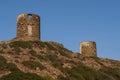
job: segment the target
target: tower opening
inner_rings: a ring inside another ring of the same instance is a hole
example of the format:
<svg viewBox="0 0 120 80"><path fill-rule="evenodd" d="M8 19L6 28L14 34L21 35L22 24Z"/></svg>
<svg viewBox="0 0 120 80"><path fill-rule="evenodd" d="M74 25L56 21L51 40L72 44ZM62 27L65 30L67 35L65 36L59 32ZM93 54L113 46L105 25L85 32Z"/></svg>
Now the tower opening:
<svg viewBox="0 0 120 80"><path fill-rule="evenodd" d="M32 14L28 14L28 18L31 19L32 18Z"/></svg>

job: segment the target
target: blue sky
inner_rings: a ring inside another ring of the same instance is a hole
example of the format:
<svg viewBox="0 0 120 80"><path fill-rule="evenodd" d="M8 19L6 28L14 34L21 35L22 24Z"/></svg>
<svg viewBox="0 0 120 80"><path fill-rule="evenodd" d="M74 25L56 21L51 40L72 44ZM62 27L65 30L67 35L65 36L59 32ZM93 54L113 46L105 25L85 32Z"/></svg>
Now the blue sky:
<svg viewBox="0 0 120 80"><path fill-rule="evenodd" d="M99 57L109 58L117 60L120 60L120 36L119 38L120 30L120 0L0 0L0 40L9 40L15 37L16 37L16 19L19 14L24 13L33 13L37 14L41 16L41 39L47 41L53 41L58 42L64 44L65 47L73 51L74 52L79 52L79 46L80 42L85 41L95 41L97 44L97 52Z"/></svg>

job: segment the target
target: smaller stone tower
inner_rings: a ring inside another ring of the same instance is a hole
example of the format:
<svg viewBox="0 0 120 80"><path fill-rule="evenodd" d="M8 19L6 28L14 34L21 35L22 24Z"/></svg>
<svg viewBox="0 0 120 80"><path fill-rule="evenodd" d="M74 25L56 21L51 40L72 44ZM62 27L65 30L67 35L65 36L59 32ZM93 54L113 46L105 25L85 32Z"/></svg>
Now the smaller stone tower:
<svg viewBox="0 0 120 80"><path fill-rule="evenodd" d="M87 41L85 42L81 42L80 45L80 54L84 56L88 56L86 57L92 56L97 57L96 43L97 42L91 41Z"/></svg>
<svg viewBox="0 0 120 80"><path fill-rule="evenodd" d="M40 17L38 15L34 14L22 14L18 16L17 21L17 40L29 41L40 40Z"/></svg>

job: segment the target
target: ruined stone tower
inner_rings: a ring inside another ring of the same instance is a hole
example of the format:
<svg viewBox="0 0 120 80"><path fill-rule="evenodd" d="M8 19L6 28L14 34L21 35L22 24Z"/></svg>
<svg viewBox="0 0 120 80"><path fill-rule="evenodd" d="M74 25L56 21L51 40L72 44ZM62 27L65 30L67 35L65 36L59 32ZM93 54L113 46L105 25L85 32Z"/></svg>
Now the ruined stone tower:
<svg viewBox="0 0 120 80"><path fill-rule="evenodd" d="M80 54L84 56L89 56L87 57L91 56L95 56L96 57L97 56L96 43L93 41L87 41L85 42L81 42L80 45Z"/></svg>
<svg viewBox="0 0 120 80"><path fill-rule="evenodd" d="M22 14L18 16L17 21L17 40L30 41L36 40L40 40L40 17L38 15L34 14Z"/></svg>

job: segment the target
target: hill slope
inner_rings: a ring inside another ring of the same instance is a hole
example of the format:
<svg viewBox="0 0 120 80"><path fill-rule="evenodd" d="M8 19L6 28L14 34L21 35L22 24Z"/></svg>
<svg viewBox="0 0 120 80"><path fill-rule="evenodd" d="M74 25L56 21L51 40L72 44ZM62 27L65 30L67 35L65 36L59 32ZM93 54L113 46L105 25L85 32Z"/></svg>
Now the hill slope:
<svg viewBox="0 0 120 80"><path fill-rule="evenodd" d="M86 57L79 54L76 54L71 51L67 49L61 44L53 42L32 41L13 41L15 42L9 41L2 41L4 42L0 42L0 80L120 80L120 61L118 61L107 59L95 57Z"/></svg>

